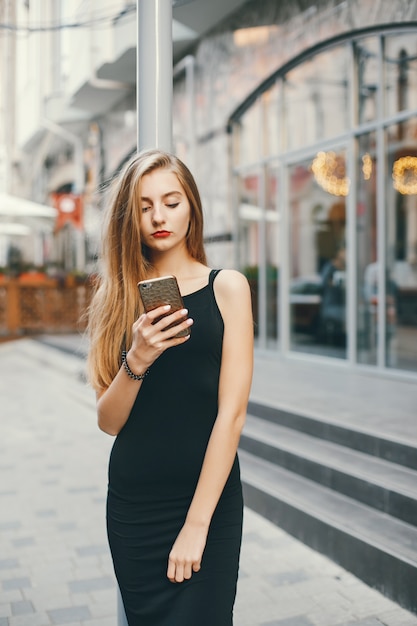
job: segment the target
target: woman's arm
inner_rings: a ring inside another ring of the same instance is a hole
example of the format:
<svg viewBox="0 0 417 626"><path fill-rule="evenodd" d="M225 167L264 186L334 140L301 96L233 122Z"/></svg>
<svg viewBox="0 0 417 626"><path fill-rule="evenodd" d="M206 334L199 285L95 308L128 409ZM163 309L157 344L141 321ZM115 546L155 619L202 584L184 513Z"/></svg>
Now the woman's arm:
<svg viewBox="0 0 417 626"><path fill-rule="evenodd" d="M169 307L160 307L140 316L133 326L133 340L132 345L127 354L127 360L129 367L134 374L143 374L166 349L176 346L187 341L188 337L174 337L179 331L190 326L194 322L189 318L184 319L188 311L183 309L165 317L153 325L153 321L168 310ZM116 436L127 421L143 380L135 380L129 377L123 366L122 366L108 388L97 393L97 412L99 428L108 434ZM170 329L166 328L173 322L182 319L182 323Z"/></svg>
<svg viewBox="0 0 417 626"><path fill-rule="evenodd" d="M97 415L99 428L108 434L114 436L118 434L126 422L128 418L138 392L142 384L141 380L137 381L129 378L127 374L122 366L114 379L108 388L97 393ZM136 369L128 354L127 358L130 367L138 374L146 371L146 367Z"/></svg>
<svg viewBox="0 0 417 626"><path fill-rule="evenodd" d="M238 272L231 270L223 270L217 277L215 283L215 295L224 323L223 349L219 385L219 405L218 414L210 437L196 490L183 527L174 544L169 557L167 576L173 582L180 582L191 577L192 573L199 570L211 519L231 470L236 454L241 432L244 425L252 377L253 363L253 324L250 291L246 278Z"/></svg>

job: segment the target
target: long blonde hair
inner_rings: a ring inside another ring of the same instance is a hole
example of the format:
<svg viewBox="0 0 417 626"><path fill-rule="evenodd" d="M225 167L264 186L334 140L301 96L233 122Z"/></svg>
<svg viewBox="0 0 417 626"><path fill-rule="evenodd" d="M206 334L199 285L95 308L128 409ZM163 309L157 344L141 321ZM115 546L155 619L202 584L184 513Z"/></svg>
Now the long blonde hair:
<svg viewBox="0 0 417 626"><path fill-rule="evenodd" d="M206 265L206 259L203 240L203 215L200 195L194 179L187 167L174 155L158 150L149 150L133 156L113 185L110 202L106 211L102 244L102 264L97 288L88 313L88 330L90 345L87 363L89 383L97 390L108 387L120 368L121 352L124 347L128 350L132 341L132 325L141 312L137 283L148 276L151 266L146 247L142 246L140 225L141 219L141 181L144 176L157 169L165 169L174 173L183 187L190 205L190 225L186 240L187 249L191 257Z"/></svg>

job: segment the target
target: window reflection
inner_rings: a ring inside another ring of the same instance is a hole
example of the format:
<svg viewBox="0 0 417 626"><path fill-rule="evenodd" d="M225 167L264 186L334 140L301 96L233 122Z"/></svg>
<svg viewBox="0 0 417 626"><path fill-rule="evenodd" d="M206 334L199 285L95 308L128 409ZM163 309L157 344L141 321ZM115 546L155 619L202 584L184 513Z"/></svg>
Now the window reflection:
<svg viewBox="0 0 417 626"><path fill-rule="evenodd" d="M259 335L259 265L260 261L259 242L259 233L261 217L260 198L260 171L252 171L243 176L238 178L238 204L239 226L239 266L241 270L247 277L251 288L253 315L255 326L255 336Z"/></svg>
<svg viewBox="0 0 417 626"><path fill-rule="evenodd" d="M262 147L261 126L261 100L257 100L254 104L245 114L240 121L238 155L239 163L243 165L255 162L260 159Z"/></svg>
<svg viewBox="0 0 417 626"><path fill-rule="evenodd" d="M357 96L357 119L359 123L371 122L375 120L377 115L377 98L379 78L378 64L379 48L379 39L375 37L367 39L362 39L354 44L355 55L357 71L358 91Z"/></svg>
<svg viewBox="0 0 417 626"><path fill-rule="evenodd" d="M342 358L346 358L346 263L345 234L346 214L344 197L326 191L326 185L317 183L312 166L314 159L291 166L289 173L291 250L290 296L291 336L291 345L293 349ZM341 151L335 154L335 160L345 163L345 153Z"/></svg>
<svg viewBox="0 0 417 626"><path fill-rule="evenodd" d="M417 35L414 33L402 33L404 34L386 37L385 42L384 67L386 80L385 91L385 97L386 115L392 115L400 111L417 108Z"/></svg>
<svg viewBox="0 0 417 626"><path fill-rule="evenodd" d="M346 164L344 155L337 154L333 151L320 151L313 160L311 168L314 174L316 182L326 191L335 196L347 196L349 191L350 181L346 173Z"/></svg>
<svg viewBox="0 0 417 626"><path fill-rule="evenodd" d="M263 126L262 130L263 138L263 151L266 156L276 155L279 151L280 142L279 127L278 121L280 88L278 83L263 94Z"/></svg>
<svg viewBox="0 0 417 626"><path fill-rule="evenodd" d="M349 127L349 91L348 54L347 46L343 45L331 51L327 51L317 55L308 61L288 72L284 80L284 102L286 121L286 135L285 140L287 149L293 149L331 137L339 134Z"/></svg>
<svg viewBox="0 0 417 626"><path fill-rule="evenodd" d="M288 211L289 229L289 255L281 261L289 266L289 294L290 328L284 330L292 350L342 358L347 357L347 332L346 201L349 196L356 210L354 239L355 255L355 306L352 310L356 358L360 364L379 365L417 372L417 117L417 33L405 28L401 34L373 33L313 55L286 73L276 74L262 94L257 95L249 109L234 120L234 163L240 170L238 201L239 208L241 269L246 273L252 286L255 322L261 325L259 335L272 349L278 344L278 314L286 302L279 302L280 234L280 211ZM346 162L347 147L354 155L352 172ZM285 177L282 192L279 173ZM385 261L378 256L384 249L385 240Z"/></svg>
<svg viewBox="0 0 417 626"><path fill-rule="evenodd" d="M387 245L386 288L387 299L386 314L386 366L404 369L417 369L417 139L417 118L406 121L389 127L386 134L388 152L387 159L387 169L392 175L386 177L386 216L387 228L386 237Z"/></svg>

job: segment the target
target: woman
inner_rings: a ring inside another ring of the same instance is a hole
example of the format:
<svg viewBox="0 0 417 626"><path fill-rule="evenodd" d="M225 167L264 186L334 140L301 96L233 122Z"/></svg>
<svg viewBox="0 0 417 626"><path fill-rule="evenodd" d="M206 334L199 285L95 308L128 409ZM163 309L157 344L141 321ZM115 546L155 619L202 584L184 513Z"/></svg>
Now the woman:
<svg viewBox="0 0 417 626"><path fill-rule="evenodd" d="M129 626L228 626L232 624L241 538L243 504L237 452L238 442L244 423L252 375L253 341L250 293L246 278L235 270L212 271L207 265L203 244L203 218L199 194L194 179L184 164L173 155L154 150L135 155L119 178L108 213L103 243L104 271L90 311L90 340L89 367L90 379L97 392L98 425L106 433L117 436L110 455L107 518L109 544ZM175 274L186 308L153 322L167 310L162 306L146 314L142 312L137 287L138 280ZM176 337L179 331L187 328L191 331L188 337ZM178 326L167 328L177 320Z"/></svg>

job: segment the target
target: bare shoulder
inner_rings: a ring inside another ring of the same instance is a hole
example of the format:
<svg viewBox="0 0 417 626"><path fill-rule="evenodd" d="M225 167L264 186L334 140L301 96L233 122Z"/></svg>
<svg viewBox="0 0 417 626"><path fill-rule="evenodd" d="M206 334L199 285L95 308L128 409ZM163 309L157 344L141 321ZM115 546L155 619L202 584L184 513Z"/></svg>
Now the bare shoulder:
<svg viewBox="0 0 417 626"><path fill-rule="evenodd" d="M238 294L249 292L249 285L246 277L239 271L232 269L223 269L217 274L214 284L216 292L220 295L226 297L232 297Z"/></svg>
<svg viewBox="0 0 417 626"><path fill-rule="evenodd" d="M215 298L224 323L224 331L223 346L227 355L240 355L237 360L247 361L253 348L253 319L251 293L247 278L241 273L235 270L222 270L216 277L214 282Z"/></svg>
<svg viewBox="0 0 417 626"><path fill-rule="evenodd" d="M223 269L216 277L214 284L214 290L218 304L223 312L224 308L233 308L241 306L245 303L250 304L250 291L249 284L246 277L240 271L229 269Z"/></svg>

